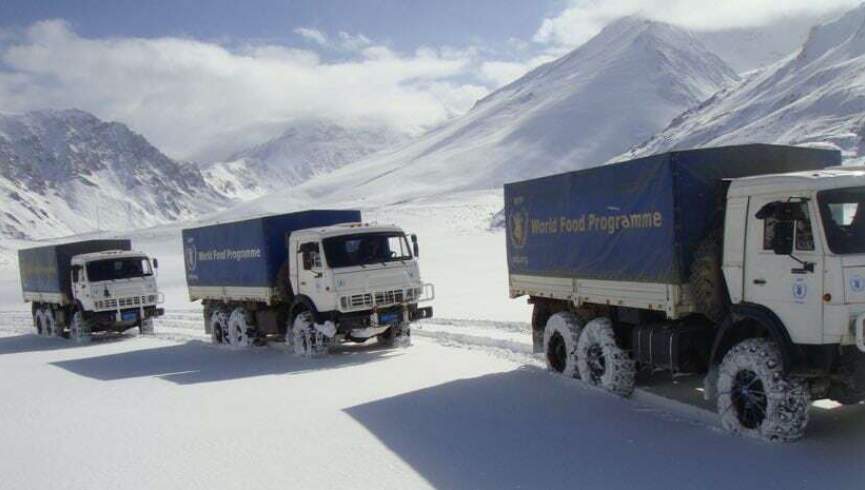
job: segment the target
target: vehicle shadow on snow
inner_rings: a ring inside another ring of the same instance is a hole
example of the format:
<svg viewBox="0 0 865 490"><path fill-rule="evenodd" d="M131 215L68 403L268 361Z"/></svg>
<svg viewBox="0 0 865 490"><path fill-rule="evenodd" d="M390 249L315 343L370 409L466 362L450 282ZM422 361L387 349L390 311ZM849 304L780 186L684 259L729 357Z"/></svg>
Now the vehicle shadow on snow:
<svg viewBox="0 0 865 490"><path fill-rule="evenodd" d="M127 335L117 334L105 335L95 338L90 343L78 343L68 339L52 337L44 337L33 334L24 334L22 335L8 336L0 337L0 355L5 355L32 352L38 352L77 348L100 344L113 343L130 337Z"/></svg>
<svg viewBox="0 0 865 490"><path fill-rule="evenodd" d="M865 407L860 406L815 413L808 439L794 444L772 444L729 435L719 429L688 421L659 410L581 386L578 382L555 377L538 368L527 367L508 372L461 380L345 409L348 413L437 488L662 488L853 488L865 481L865 444Z"/></svg>
<svg viewBox="0 0 865 490"><path fill-rule="evenodd" d="M399 350L381 348L375 345L340 348L330 355L322 358L309 359L297 357L281 349L262 347L239 350L220 348L198 341L191 341L186 343L157 348L138 350L87 358L59 361L51 364L75 374L103 381L111 381L144 377L156 377L181 385L215 382L252 377L295 374L328 369L338 369L378 361L390 356L401 355Z"/></svg>

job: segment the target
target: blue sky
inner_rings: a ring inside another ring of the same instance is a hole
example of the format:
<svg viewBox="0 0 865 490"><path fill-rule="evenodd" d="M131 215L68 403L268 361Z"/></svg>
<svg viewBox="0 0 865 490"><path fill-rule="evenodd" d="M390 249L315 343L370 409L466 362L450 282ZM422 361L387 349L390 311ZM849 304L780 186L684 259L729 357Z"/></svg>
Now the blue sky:
<svg viewBox="0 0 865 490"><path fill-rule="evenodd" d="M544 18L561 11L567 5L561 0L262 0L249 1L229 0L71 0L65 1L3 0L0 4L0 25L23 28L41 20L57 18L66 20L78 34L87 37L146 37L179 36L227 42L250 41L296 45L300 41L293 31L297 27L313 28L329 33L344 32L363 35L402 50L412 50L423 45L466 45L472 43L493 46L505 43L511 38L530 39Z"/></svg>
<svg viewBox="0 0 865 490"><path fill-rule="evenodd" d="M382 124L415 135L467 112L477 100L535 68L574 49L619 17L635 14L698 31L761 27L773 23L783 31L787 19L851 7L863 0L724 0L331 0L98 0L0 0L0 112L77 108L131 126L172 157L212 161L273 137L292 124L304 119L327 120L346 125Z"/></svg>

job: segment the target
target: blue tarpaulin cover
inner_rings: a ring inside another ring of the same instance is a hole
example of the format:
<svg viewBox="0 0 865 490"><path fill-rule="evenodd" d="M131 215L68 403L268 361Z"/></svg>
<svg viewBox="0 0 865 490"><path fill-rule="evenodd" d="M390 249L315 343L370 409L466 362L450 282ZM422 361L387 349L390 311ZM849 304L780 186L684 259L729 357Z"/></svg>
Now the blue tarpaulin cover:
<svg viewBox="0 0 865 490"><path fill-rule="evenodd" d="M248 287L275 287L279 269L285 264L288 257L288 237L291 232L303 229L322 227L343 223L355 223L361 221L361 212L354 210L311 210L300 212L270 216L183 230L182 235L184 250L187 284L191 286Z"/></svg>
<svg viewBox="0 0 865 490"><path fill-rule="evenodd" d="M131 250L131 241L122 239L110 239L106 240L93 240L45 246L19 250L19 266L22 288L24 292L37 293L62 293L71 298L71 273L70 268L72 258L77 255L113 250Z"/></svg>
<svg viewBox="0 0 865 490"><path fill-rule="evenodd" d="M686 282L694 250L710 231L722 225L726 179L758 175L813 170L841 164L841 155L838 151L785 146L754 144L673 152L505 185L504 191L507 222L507 252L509 271L513 274L675 284Z"/></svg>

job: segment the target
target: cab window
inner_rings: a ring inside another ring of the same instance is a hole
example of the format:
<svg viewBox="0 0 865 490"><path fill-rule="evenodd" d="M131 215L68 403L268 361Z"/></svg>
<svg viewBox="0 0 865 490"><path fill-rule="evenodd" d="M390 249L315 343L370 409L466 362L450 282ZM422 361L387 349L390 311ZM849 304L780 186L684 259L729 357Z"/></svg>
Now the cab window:
<svg viewBox="0 0 865 490"><path fill-rule="evenodd" d="M799 251L814 251L815 249L813 232L807 202L801 202L806 219L796 221L794 226L795 234L795 248ZM773 250L772 243L778 221L773 217L768 217L763 220L764 224L763 250Z"/></svg>

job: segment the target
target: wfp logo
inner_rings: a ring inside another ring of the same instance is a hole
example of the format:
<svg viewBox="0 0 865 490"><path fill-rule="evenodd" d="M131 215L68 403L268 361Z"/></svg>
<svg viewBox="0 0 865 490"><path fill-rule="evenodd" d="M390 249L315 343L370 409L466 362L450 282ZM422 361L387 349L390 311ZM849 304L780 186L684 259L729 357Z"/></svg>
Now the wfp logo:
<svg viewBox="0 0 865 490"><path fill-rule="evenodd" d="M509 216L508 226L510 233L510 238L513 246L519 249L523 248L527 242L529 227L529 222L528 213L523 209L515 211Z"/></svg>
<svg viewBox="0 0 865 490"><path fill-rule="evenodd" d="M188 273L194 273L197 267L197 248L191 240L185 248L184 252L185 256L186 268Z"/></svg>

